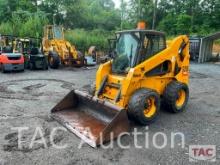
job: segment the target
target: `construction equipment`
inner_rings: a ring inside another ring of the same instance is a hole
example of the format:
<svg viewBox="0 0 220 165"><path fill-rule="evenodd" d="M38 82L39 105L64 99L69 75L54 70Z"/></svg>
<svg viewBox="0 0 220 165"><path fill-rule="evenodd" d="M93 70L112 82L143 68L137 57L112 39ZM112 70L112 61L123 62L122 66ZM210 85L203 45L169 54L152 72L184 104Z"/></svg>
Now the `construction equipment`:
<svg viewBox="0 0 220 165"><path fill-rule="evenodd" d="M16 37L9 35L1 35L0 38L0 68L3 73L13 71L24 71L24 58L22 54L18 52L16 45Z"/></svg>
<svg viewBox="0 0 220 165"><path fill-rule="evenodd" d="M112 60L100 66L96 74L96 83L94 92L89 93L76 90L71 91L60 103L51 110L52 117L58 121L90 145L94 147L113 139L125 132L129 131L129 119L137 122L143 125L147 125L154 121L158 115L161 103L170 111L174 113L182 112L185 108L187 104L189 96L189 91L188 87L189 79L189 40L187 36L182 35L174 39L171 44L167 47L164 33L156 31L141 29L122 31L116 33L116 46L111 54Z"/></svg>
<svg viewBox="0 0 220 165"><path fill-rule="evenodd" d="M96 46L91 46L88 51L88 55L85 56L85 65L89 66L93 66L97 64L97 56L96 52L97 54L96 50Z"/></svg>
<svg viewBox="0 0 220 165"><path fill-rule="evenodd" d="M25 61L25 68L27 68L31 70L37 69L41 69L46 70L48 69L48 63L47 56L44 55L41 51L41 39L32 37L33 38L20 38L17 43L19 44L21 48L20 48L22 53L23 53Z"/></svg>
<svg viewBox="0 0 220 165"><path fill-rule="evenodd" d="M107 56L106 54L98 57L97 59L98 63L105 63L110 60L112 59L112 53L114 53L114 50L116 46L116 40L117 42L116 38L110 38L112 39L108 39L108 42L109 48Z"/></svg>
<svg viewBox="0 0 220 165"><path fill-rule="evenodd" d="M83 66L85 62L85 61L84 57L82 53L76 50L75 46L71 45L69 42L64 39L64 31L63 27L54 25L48 25L44 27L44 37L42 42L43 50L44 54L48 56L48 62L50 67L54 69L56 69L61 65L59 64L70 66Z"/></svg>
<svg viewBox="0 0 220 165"><path fill-rule="evenodd" d="M111 60L111 55L112 51L115 46L116 42L116 39L114 38L115 39L111 38L113 39L108 39L109 49L108 55L104 54L104 52L98 51L97 52L97 47L95 46L91 46L88 51L88 55L85 56L86 64L88 66L92 66L97 64L104 63L110 60Z"/></svg>

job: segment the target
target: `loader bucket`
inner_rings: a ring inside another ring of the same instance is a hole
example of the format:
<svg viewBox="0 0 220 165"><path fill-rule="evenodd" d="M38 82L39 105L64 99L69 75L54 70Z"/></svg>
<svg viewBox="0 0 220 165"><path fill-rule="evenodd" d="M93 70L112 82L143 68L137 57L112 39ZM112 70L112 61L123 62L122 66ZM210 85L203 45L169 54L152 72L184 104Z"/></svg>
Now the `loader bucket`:
<svg viewBox="0 0 220 165"><path fill-rule="evenodd" d="M120 108L106 101L101 100L96 97L92 97L86 93L76 90L73 90L57 105L52 109L51 113L52 117L60 123L70 131L75 134L92 147L96 147L115 138L117 138L120 134L129 130L129 123L127 115L126 110Z"/></svg>

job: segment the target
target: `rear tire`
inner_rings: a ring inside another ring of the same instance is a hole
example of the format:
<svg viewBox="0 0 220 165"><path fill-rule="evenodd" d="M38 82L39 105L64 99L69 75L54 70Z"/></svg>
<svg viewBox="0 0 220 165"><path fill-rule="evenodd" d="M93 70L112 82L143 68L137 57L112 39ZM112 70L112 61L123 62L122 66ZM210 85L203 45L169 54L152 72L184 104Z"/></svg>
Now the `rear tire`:
<svg viewBox="0 0 220 165"><path fill-rule="evenodd" d="M47 59L44 59L43 66L43 70L48 70L48 64L46 60Z"/></svg>
<svg viewBox="0 0 220 165"><path fill-rule="evenodd" d="M50 68L54 69L58 69L60 64L60 60L59 55L55 52L50 52L48 56L48 63L50 67Z"/></svg>
<svg viewBox="0 0 220 165"><path fill-rule="evenodd" d="M153 122L156 118L160 109L160 98L157 92L150 89L143 88L136 91L131 98L128 105L128 115L130 119L134 119L137 122L142 125L147 125Z"/></svg>
<svg viewBox="0 0 220 165"><path fill-rule="evenodd" d="M82 52L78 51L77 51L79 62L80 60L80 65L79 66L81 67L85 65L86 63L86 61Z"/></svg>
<svg viewBox="0 0 220 165"><path fill-rule="evenodd" d="M34 70L35 68L33 63L31 61L29 64L29 68L30 70Z"/></svg>
<svg viewBox="0 0 220 165"><path fill-rule="evenodd" d="M187 85L180 82L174 81L167 85L167 86L164 93L163 98L164 99L163 102L165 108L169 111L173 113L178 113L184 111L186 106L188 102L189 96L189 90Z"/></svg>
<svg viewBox="0 0 220 165"><path fill-rule="evenodd" d="M2 73L6 73L6 71L3 64L1 64L1 71Z"/></svg>

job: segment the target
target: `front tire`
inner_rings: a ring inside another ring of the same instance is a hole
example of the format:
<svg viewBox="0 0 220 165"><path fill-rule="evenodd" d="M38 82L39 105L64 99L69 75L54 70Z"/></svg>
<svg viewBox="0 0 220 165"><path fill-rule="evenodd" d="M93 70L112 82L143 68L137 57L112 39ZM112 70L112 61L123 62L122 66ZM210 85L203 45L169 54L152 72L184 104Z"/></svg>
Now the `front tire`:
<svg viewBox="0 0 220 165"><path fill-rule="evenodd" d="M50 67L50 68L54 69L58 69L60 64L60 60L59 55L55 52L50 52L48 56L48 63Z"/></svg>
<svg viewBox="0 0 220 165"><path fill-rule="evenodd" d="M189 89L187 85L183 83L175 81L174 81L169 84L168 84L166 88L163 96L164 98L163 103L164 101L165 108L169 111L173 113L178 113L184 111L186 106L188 102L189 96Z"/></svg>
<svg viewBox="0 0 220 165"><path fill-rule="evenodd" d="M128 115L130 119L134 119L137 122L142 125L147 125L153 122L156 118L160 109L160 98L158 93L157 92L150 89L143 88L136 91L131 98L128 105Z"/></svg>
<svg viewBox="0 0 220 165"><path fill-rule="evenodd" d="M44 59L43 64L43 68L41 69L45 70L48 70L48 64L46 60L47 59Z"/></svg>

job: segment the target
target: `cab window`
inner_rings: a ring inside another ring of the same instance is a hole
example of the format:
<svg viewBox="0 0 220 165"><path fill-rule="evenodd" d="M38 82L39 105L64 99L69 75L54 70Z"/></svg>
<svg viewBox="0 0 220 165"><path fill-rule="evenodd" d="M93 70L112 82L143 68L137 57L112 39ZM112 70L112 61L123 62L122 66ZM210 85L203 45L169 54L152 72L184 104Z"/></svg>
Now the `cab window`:
<svg viewBox="0 0 220 165"><path fill-rule="evenodd" d="M163 36L157 35L152 35L146 34L144 37L143 42L142 55L142 61L144 61L155 55L166 48L165 38Z"/></svg>

